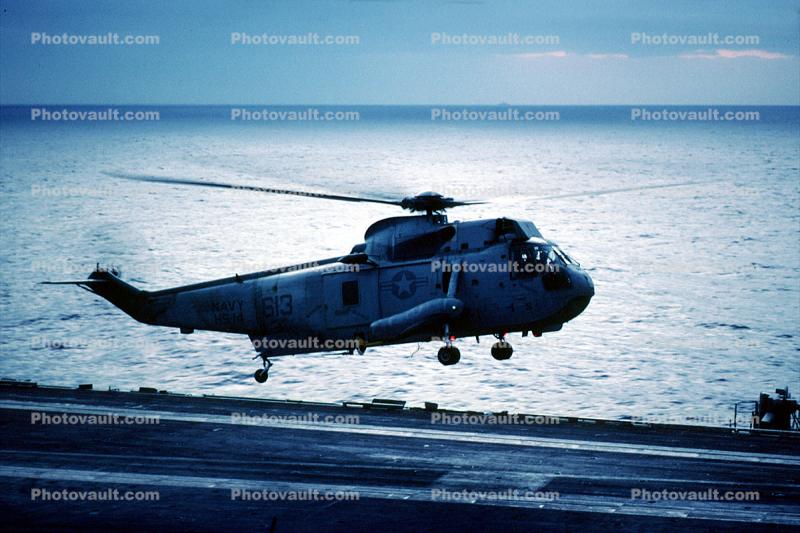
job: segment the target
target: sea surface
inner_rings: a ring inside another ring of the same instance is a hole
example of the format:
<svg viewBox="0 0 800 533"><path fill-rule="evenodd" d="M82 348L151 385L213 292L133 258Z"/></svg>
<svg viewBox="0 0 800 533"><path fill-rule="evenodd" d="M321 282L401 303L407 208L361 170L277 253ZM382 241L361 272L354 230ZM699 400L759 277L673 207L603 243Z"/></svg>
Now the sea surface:
<svg viewBox="0 0 800 533"><path fill-rule="evenodd" d="M150 386L177 392L331 401L395 398L417 406L428 400L452 408L723 425L731 419L733 403L787 385L800 395L800 112L798 108L760 107L757 121L632 121L630 107L564 107L558 121L432 121L430 107L318 108L359 112L359 121L233 121L227 107L138 107L160 112L159 121L31 121L30 107L3 107L0 120L0 377L73 386L81 383L124 389ZM129 283L153 290L347 253L374 220L403 214L389 206L131 182L110 177L103 172L124 172L359 195L401 196L432 190L463 199L492 200L486 204L451 210L450 219L515 217L533 220L545 236L556 241L591 273L597 293L585 312L556 333L537 338L513 335L514 357L502 363L489 357L490 338L459 340L462 362L449 368L438 364L435 343L369 349L364 356L314 355L278 358L266 385L252 379L257 362L247 337L209 332L182 335L176 330L140 325L107 302L75 287L39 285L39 281L84 279L97 263L118 266ZM311 106L276 109L301 111Z"/></svg>

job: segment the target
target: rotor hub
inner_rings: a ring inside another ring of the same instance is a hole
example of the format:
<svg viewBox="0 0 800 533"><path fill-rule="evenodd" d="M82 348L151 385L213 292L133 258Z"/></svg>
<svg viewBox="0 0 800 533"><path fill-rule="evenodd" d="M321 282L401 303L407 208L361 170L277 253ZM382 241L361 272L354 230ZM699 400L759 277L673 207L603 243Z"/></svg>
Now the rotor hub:
<svg viewBox="0 0 800 533"><path fill-rule="evenodd" d="M412 197L405 197L400 204L403 208L413 212L420 211L431 213L445 210L456 205L457 205L453 198L444 196L436 192L428 191Z"/></svg>

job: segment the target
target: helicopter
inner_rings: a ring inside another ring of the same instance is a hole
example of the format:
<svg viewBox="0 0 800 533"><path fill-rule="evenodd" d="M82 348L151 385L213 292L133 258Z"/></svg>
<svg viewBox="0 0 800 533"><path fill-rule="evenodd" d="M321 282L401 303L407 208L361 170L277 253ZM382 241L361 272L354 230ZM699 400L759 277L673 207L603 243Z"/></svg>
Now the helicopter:
<svg viewBox="0 0 800 533"><path fill-rule="evenodd" d="M363 243L356 244L347 254L322 260L155 291L141 290L123 281L117 269L97 267L85 280L44 283L76 285L105 299L137 321L150 325L178 328L183 335L203 330L247 335L263 365L254 372L256 382L266 383L274 357L341 350L362 354L370 347L437 341L443 343L436 356L445 367L458 363L462 354L453 342L458 339L491 335L497 339L489 351L494 359L502 361L512 357L513 348L505 337L512 332L539 337L544 333L556 332L586 309L595 292L593 281L586 271L554 242L544 238L532 221L504 218L449 222L446 210L485 202L459 201L431 191L394 200L238 185L202 180L110 173L114 177L139 181L298 196L344 202L366 202L397 206L411 213L376 221L366 231Z"/></svg>

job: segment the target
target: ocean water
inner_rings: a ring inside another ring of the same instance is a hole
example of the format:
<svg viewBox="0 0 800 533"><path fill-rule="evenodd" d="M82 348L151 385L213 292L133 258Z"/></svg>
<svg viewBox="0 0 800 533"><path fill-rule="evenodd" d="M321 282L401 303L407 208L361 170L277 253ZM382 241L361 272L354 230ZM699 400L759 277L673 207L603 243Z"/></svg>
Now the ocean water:
<svg viewBox="0 0 800 533"><path fill-rule="evenodd" d="M787 385L800 394L800 113L797 108L758 108L762 119L752 122L631 122L629 108L562 107L559 122L431 122L429 108L363 107L358 122L231 122L228 108L161 108L158 122L32 122L29 108L5 107L0 116L0 377L48 383L129 389L147 385L179 392L332 401L396 398L417 405L430 400L446 407L615 418L644 417L656 420L720 425L731 419L733 402ZM450 219L516 217L529 219L584 265L594 279L597 292L588 309L560 332L538 338L513 336L514 358L500 363L489 356L490 339L460 339L461 363L449 368L438 364L435 343L370 349L364 356L316 355L277 358L267 385L255 384L251 374L258 366L247 337L209 332L189 335L137 323L106 302L75 287L43 286L41 280L83 279L97 263L120 266L125 279L142 288L157 289L347 253L373 221L402 213L390 206L341 204L321 200L128 182L106 176L106 170L350 194L403 196L431 189L464 199L489 199L487 204L451 210ZM684 186L654 189L646 187L670 183Z"/></svg>

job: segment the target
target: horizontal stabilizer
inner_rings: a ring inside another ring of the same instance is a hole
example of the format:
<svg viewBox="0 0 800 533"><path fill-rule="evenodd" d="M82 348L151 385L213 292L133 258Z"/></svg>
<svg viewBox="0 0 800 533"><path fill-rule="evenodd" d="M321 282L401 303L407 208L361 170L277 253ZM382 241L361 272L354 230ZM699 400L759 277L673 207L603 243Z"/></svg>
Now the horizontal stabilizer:
<svg viewBox="0 0 800 533"><path fill-rule="evenodd" d="M116 306L138 321L147 323L148 294L126 283L119 278L116 270L103 270L98 268L90 274L88 279L76 281L48 282L42 282L43 284L56 285L76 285L100 296L109 301Z"/></svg>

